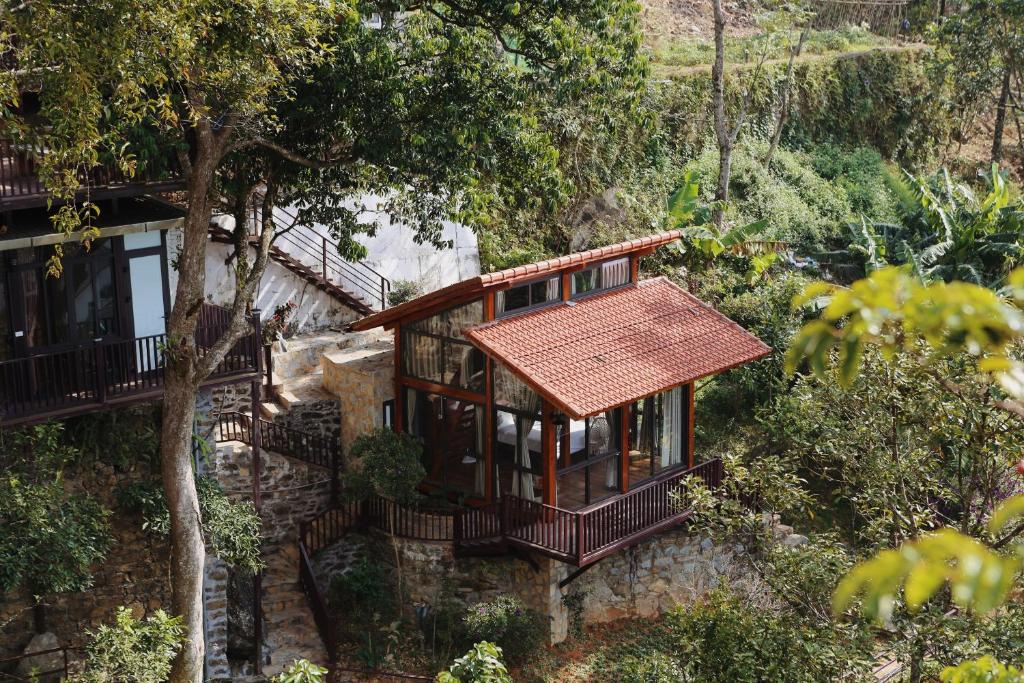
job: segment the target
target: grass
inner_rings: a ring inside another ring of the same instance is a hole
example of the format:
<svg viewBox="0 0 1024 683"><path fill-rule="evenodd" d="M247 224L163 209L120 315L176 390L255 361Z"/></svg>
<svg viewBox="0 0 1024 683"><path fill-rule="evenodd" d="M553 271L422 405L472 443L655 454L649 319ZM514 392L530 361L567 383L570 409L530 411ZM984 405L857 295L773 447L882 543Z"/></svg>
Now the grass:
<svg viewBox="0 0 1024 683"><path fill-rule="evenodd" d="M803 55L822 55L889 45L893 42L859 27L849 27L837 30L810 31L803 48ZM790 37L777 33L767 33L751 36L726 38L726 59L729 64L752 64L757 62L763 52L767 50L767 60L788 59L790 38L795 41L797 37L795 32ZM706 40L677 41L655 51L654 60L656 65L666 67L686 67L712 64L715 55L714 42Z"/></svg>

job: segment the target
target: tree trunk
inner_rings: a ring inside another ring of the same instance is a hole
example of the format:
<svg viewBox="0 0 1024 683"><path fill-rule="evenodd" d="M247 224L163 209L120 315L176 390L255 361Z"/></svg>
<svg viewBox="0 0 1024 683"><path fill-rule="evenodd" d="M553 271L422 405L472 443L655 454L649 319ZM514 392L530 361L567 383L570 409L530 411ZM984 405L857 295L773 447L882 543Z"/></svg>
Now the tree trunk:
<svg viewBox="0 0 1024 683"><path fill-rule="evenodd" d="M791 52L781 96L780 109L777 117L776 124L771 140L770 147L764 162L765 168L769 167L780 143L782 133L789 116L789 109L793 78L795 67L795 59L800 55L808 33L808 28L804 28L801 32L796 46Z"/></svg>
<svg viewBox="0 0 1024 683"><path fill-rule="evenodd" d="M724 43L726 22L721 0L713 0L716 57L712 70L712 77L714 108L714 123L720 158L719 171L715 197L716 205L713 214L715 224L720 230L724 217L724 203L728 200L729 190L729 180L733 142L726 119L725 96L725 47Z"/></svg>
<svg viewBox="0 0 1024 683"><path fill-rule="evenodd" d="M999 163L1002 157L1003 145L1003 137L1005 126L1011 82L1011 70L1009 65L1005 65L1000 95L997 106L994 128L991 155L991 162L995 164Z"/></svg>
<svg viewBox="0 0 1024 683"><path fill-rule="evenodd" d="M171 530L171 580L173 613L182 619L187 632L186 640L172 668L171 683L201 683L205 653L203 618L202 585L205 560L205 548L192 460L192 439L196 400L201 380L197 373L198 360L194 346L194 336L205 289L205 251L212 206L209 198L217 162L216 143L210 128L199 125L196 129L195 155L188 181L189 202L184 220L182 248L178 261L179 280L167 328L168 346L160 449L163 485L170 514Z"/></svg>

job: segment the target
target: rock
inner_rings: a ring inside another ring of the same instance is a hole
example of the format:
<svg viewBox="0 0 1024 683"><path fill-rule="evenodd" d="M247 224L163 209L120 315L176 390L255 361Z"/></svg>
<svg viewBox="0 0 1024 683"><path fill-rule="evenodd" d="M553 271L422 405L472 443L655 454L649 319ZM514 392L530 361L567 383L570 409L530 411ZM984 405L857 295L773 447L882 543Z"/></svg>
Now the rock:
<svg viewBox="0 0 1024 683"><path fill-rule="evenodd" d="M229 658L247 659L252 656L255 646L254 616L255 612L253 583L254 578L251 573L243 571L232 571L228 580L227 591L227 652Z"/></svg>
<svg viewBox="0 0 1024 683"><path fill-rule="evenodd" d="M40 683L56 683L61 680L64 667L64 654L60 651L25 658L20 661L15 672L19 678L26 680L36 680ZM51 632L46 632L35 635L24 650L22 654L30 654L34 652L42 652L60 647L60 644L55 634ZM37 678L32 678L33 672L54 672Z"/></svg>
<svg viewBox="0 0 1024 683"><path fill-rule="evenodd" d="M799 534L790 534L783 539L782 544L788 547L796 547L804 545L809 542L806 536Z"/></svg>

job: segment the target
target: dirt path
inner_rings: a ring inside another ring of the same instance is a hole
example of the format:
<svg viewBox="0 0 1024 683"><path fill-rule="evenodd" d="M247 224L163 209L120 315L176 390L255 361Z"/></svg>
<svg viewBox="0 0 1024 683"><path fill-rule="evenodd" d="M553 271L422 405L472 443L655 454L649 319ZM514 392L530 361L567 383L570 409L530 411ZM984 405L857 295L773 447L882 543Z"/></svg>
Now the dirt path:
<svg viewBox="0 0 1024 683"><path fill-rule="evenodd" d="M922 43L907 43L909 44L882 46L853 50L845 52L835 52L820 54L802 55L795 61L799 64L856 59L871 53L921 52L930 49L929 45ZM654 64L654 75L661 77L683 77L699 74L710 74L712 66L708 64L689 66L663 66ZM727 71L731 72L751 70L757 66L757 62L727 63ZM765 60L764 67L788 64L788 58Z"/></svg>

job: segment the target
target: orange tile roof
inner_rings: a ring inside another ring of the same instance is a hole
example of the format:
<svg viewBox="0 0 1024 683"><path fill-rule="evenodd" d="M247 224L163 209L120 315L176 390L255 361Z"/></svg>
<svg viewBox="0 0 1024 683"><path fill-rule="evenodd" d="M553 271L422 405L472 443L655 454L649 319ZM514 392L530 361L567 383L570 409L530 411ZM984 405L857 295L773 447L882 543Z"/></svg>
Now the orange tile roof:
<svg viewBox="0 0 1024 683"><path fill-rule="evenodd" d="M749 332L665 278L661 277L597 295L476 326L465 333L471 341L511 370L570 417L580 419L764 357L772 350Z"/></svg>
<svg viewBox="0 0 1024 683"><path fill-rule="evenodd" d="M534 279L563 270L633 253L654 249L679 239L683 233L679 230L672 230L607 246L478 276L461 281L399 305L371 315L352 323L350 328L358 331L372 329L376 327L388 327L405 318L416 317L442 303L454 305L474 298L487 289L510 286L516 283Z"/></svg>

